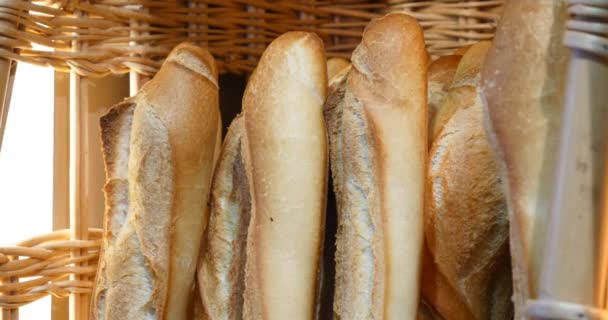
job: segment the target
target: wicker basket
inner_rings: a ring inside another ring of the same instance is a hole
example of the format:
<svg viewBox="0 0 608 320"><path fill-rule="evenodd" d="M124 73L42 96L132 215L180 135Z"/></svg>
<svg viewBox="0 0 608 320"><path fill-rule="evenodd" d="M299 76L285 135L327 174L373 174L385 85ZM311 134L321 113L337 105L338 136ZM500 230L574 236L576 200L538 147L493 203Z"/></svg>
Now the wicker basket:
<svg viewBox="0 0 608 320"><path fill-rule="evenodd" d="M266 46L277 36L287 31L296 30L314 31L323 39L328 57L348 57L359 41L362 30L371 19L392 11L404 11L416 17L424 29L428 50L432 56L442 55L475 42L492 38L503 0L458 1L454 0L420 1L302 0L276 1L272 0L192 0L186 5L176 1L108 0L48 0L38 2L7 0L0 5L0 83L5 84L12 61L50 66L60 71L72 71L83 77L101 77L109 74L128 73L150 76L157 71L166 55L178 43L188 40L207 47L216 59L223 73L248 73L253 69ZM62 230L30 239L12 247L0 247L0 308L8 309L17 308L48 295L61 296L90 293L97 263L101 233L100 229L89 229L88 235L82 230L75 232L73 225L71 230ZM5 94L0 86L0 102ZM3 108L0 103L0 120Z"/></svg>
<svg viewBox="0 0 608 320"><path fill-rule="evenodd" d="M13 247L0 247L0 294L0 308L17 308L51 294L55 296L64 297L72 293L90 293L92 285L90 280L79 281L69 280L69 275L77 275L83 277L94 277L96 270L102 231L101 229L89 229L88 240L70 240L70 230L63 230L40 236L24 241ZM19 278L32 278L26 281L18 281ZM75 250L79 251L78 256L74 255Z"/></svg>
<svg viewBox="0 0 608 320"><path fill-rule="evenodd" d="M425 30L429 52L433 55L440 55L476 41L491 39L503 0L456 1L452 0L424 1L393 0L388 2L378 1L344 0L326 1L304 0L277 1L263 0L194 0L186 7L175 1L138 1L122 0L68 1L47 0L44 5L14 0L6 2L0 10L0 17L8 27L2 33L0 55L18 61L50 66L62 71L74 70L82 76L96 77L133 70L144 75L153 75L171 49L180 42L191 41L207 47L219 63L222 71L239 73L251 71L268 43L280 34L292 30L308 30L316 32L324 39L328 57L348 57L358 42L362 30L369 20L389 11L405 11L417 18ZM44 45L55 51L35 49L32 44Z"/></svg>

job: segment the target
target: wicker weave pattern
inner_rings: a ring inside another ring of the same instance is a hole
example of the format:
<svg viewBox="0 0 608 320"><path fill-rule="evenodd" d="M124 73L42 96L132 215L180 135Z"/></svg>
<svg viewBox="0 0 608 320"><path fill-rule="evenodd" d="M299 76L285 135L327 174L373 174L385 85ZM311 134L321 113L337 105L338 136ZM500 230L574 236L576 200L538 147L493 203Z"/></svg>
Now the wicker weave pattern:
<svg viewBox="0 0 608 320"><path fill-rule="evenodd" d="M97 267L102 229L89 229L89 240L69 240L69 230L63 230L40 236L27 240L14 247L0 247L0 308L17 308L51 294L57 296L65 297L72 293L89 293L93 285L93 280ZM70 275L81 275L91 279L83 281L70 280ZM81 255L77 257L72 257L70 250L81 249Z"/></svg>
<svg viewBox="0 0 608 320"><path fill-rule="evenodd" d="M392 0L391 10L405 12L417 18L424 30L427 49L432 55L443 55L451 52L460 47L467 46L479 41L492 39L502 8L503 0L479 1L416 1Z"/></svg>
<svg viewBox="0 0 608 320"><path fill-rule="evenodd" d="M369 20L389 11L405 11L415 16L425 28L430 53L436 55L473 42L492 37L502 0L455 1L451 0L427 1L398 1L340 0L326 1L304 0L192 0L186 5L176 1L118 0L64 1L50 0L34 3L18 0L0 0L0 47L0 56L20 61L51 66L62 71L73 69L83 76L102 76L112 73L123 73L133 70L144 75L154 74L172 47L183 41L191 41L207 47L216 58L223 72L248 72L252 70L267 44L277 36L289 30L305 30L317 32L325 41L328 57L348 57L358 42L362 30ZM54 51L43 50L31 44L37 44L52 48Z"/></svg>

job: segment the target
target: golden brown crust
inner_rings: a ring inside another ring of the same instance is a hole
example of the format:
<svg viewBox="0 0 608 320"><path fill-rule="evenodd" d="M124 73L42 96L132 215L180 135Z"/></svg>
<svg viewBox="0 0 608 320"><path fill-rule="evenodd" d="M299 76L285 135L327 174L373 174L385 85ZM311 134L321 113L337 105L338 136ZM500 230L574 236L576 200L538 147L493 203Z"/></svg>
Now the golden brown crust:
<svg viewBox="0 0 608 320"><path fill-rule="evenodd" d="M563 102L565 77L570 51L562 44L565 22L568 16L566 1L536 1L512 0L505 4L502 18L496 32L496 36L483 69L482 82L487 111L486 123L489 136L503 168L510 218L510 244L512 257L516 319L522 319L527 299L538 297L537 288L545 236L545 222L548 216L550 199L553 188L556 157Z"/></svg>
<svg viewBox="0 0 608 320"><path fill-rule="evenodd" d="M322 112L322 105L326 97L327 81L324 51L322 41L314 34L302 32L289 32L274 40L265 51L246 88L243 100L243 114L245 130L243 137L243 155L252 198L252 210L247 242L246 284L244 310L244 319L311 319L315 316L322 243L327 176L327 144Z"/></svg>
<svg viewBox="0 0 608 320"><path fill-rule="evenodd" d="M452 82L455 73L462 56L454 55L446 55L448 56L443 56L435 60L429 65L427 73L429 82L437 82L441 84L444 90L448 90Z"/></svg>
<svg viewBox="0 0 608 320"><path fill-rule="evenodd" d="M353 66L345 77L332 82L331 94L325 105L326 120L330 139L332 172L338 207L338 227L336 259L336 286L334 309L337 319L372 319L415 318L418 304L420 261L416 258L421 255L422 233L423 173L426 154L426 75L427 57L421 30L415 19L403 14L390 14L371 22L365 29L361 43L355 50L352 57Z"/></svg>
<svg viewBox="0 0 608 320"><path fill-rule="evenodd" d="M429 131L428 136L429 147L433 139L432 129L432 125L436 114L446 97L451 84L459 62L462 57L455 55L447 55L439 58L431 63L427 72L428 84L427 88L428 114Z"/></svg>
<svg viewBox="0 0 608 320"><path fill-rule="evenodd" d="M471 106L474 102L477 89L475 88L479 85L481 68L486 54L491 44L488 40L477 43L470 47L460 61L457 68L447 95L444 99L431 124L432 137L431 140L435 140L441 129L457 110Z"/></svg>
<svg viewBox="0 0 608 320"><path fill-rule="evenodd" d="M207 203L215 157L214 153L219 119L219 106L218 88L209 76L217 77L217 72L210 56L204 49L185 44L174 49L179 53L187 49L200 57L205 64L190 63L197 60L184 60L178 63L170 59L166 64L174 68L161 69L155 77L156 81L151 81L142 88L143 93L138 96L138 100L154 102L153 106L160 119L166 124L170 135L170 141L174 156L176 174L174 199L172 232L170 277L168 303L165 317L170 318L181 319L186 308L187 296L193 281L198 258L202 234L206 226L208 211ZM183 100L179 112L175 112L176 96ZM204 65L207 72L199 70Z"/></svg>
<svg viewBox="0 0 608 320"><path fill-rule="evenodd" d="M470 107L457 110L452 117L441 130L430 151L430 162L427 184L427 203L425 231L428 246L438 270L454 290L458 292L475 319L508 319L510 302L510 278L503 278L501 283L494 283L497 270L501 267L498 263L508 249L508 220L505 199L499 177L499 167L489 146L482 124L482 110L480 97L476 94L475 103ZM433 301L444 317L449 317L451 310L441 310L450 304L445 301Z"/></svg>

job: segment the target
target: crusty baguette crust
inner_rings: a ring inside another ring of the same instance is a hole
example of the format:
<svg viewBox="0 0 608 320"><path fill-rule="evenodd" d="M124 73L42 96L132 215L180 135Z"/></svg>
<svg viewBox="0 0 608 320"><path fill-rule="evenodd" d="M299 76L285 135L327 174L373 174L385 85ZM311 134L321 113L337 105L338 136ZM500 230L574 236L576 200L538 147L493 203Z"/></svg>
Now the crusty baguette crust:
<svg viewBox="0 0 608 320"><path fill-rule="evenodd" d="M263 54L247 85L243 100L244 133L242 138L246 172L250 187L252 211L247 240L246 284L244 308L244 319L311 319L315 318L322 249L328 166L327 145L322 106L326 96L327 82L324 51L322 41L314 34L302 32L289 32L274 40Z"/></svg>
<svg viewBox="0 0 608 320"><path fill-rule="evenodd" d="M217 72L212 58L204 49L185 44L174 49L155 77L144 86L137 95L114 108L101 122L108 181L106 188L106 231L91 314L96 319L184 319L192 286L201 237L206 221L208 192L214 163L219 117L218 103ZM120 168L120 188L114 188L110 175L114 168ZM134 109L131 124L126 116L116 118L115 114L121 114L127 104ZM119 212L126 217L121 220L114 219L114 212ZM131 125L130 131L113 129Z"/></svg>
<svg viewBox="0 0 608 320"><path fill-rule="evenodd" d="M347 86L347 76L340 81L334 81L330 90L330 94L325 105L325 116L329 133L331 166L338 211L338 230L336 244L336 268L334 312L337 319L382 319L384 286L384 252L381 213L379 209L378 189L372 168L377 167L376 158L377 152L373 140L368 118L363 113L363 107L356 99Z"/></svg>
<svg viewBox="0 0 608 320"><path fill-rule="evenodd" d="M429 66L427 73L428 83L427 89L428 113L429 111L428 120L429 124L434 122L434 118L438 110L441 106L445 98L452 83L458 64L462 57L458 55L450 55L446 56L443 56L432 62ZM433 139L432 131L432 126L429 125L429 147Z"/></svg>
<svg viewBox="0 0 608 320"><path fill-rule="evenodd" d="M106 255L115 242L116 237L121 227L125 223L128 211L128 190L128 167L129 149L133 115L135 107L132 102L124 102L115 106L104 116L100 119L101 141L102 151L106 170L106 183L104 187L105 200L104 231L103 242L101 249L95 287L93 294L91 315L93 319L105 319L106 295L108 287L107 262Z"/></svg>
<svg viewBox="0 0 608 320"><path fill-rule="evenodd" d="M202 254L198 272L198 282L204 308L205 318L212 320L235 320L242 319L242 315L246 253L247 231L250 219L251 203L249 188L241 153L241 137L243 129L242 117L238 116L232 123L226 136L220 159L215 171L210 202L211 208L209 222L206 233L206 246Z"/></svg>
<svg viewBox="0 0 608 320"><path fill-rule="evenodd" d="M565 21L568 17L566 1L535 1L513 0L506 3L494 41L483 68L482 78L483 94L487 111L486 126L491 142L499 157L503 170L509 210L510 228L510 246L512 255L515 311L518 320L523 318L527 300L538 297L537 288L545 237L545 229L553 187L563 103L565 80L570 50L563 45Z"/></svg>
<svg viewBox="0 0 608 320"><path fill-rule="evenodd" d="M459 295L473 317L454 314L453 305L457 300L439 299L430 301L445 318L485 320L487 319L508 320L512 318L510 297L511 293L511 280L507 271L505 277L498 277L496 272L509 263L503 258L508 257L508 217L506 209L506 202L499 176L499 166L490 147L483 128L481 100L477 94L473 105L457 110L441 130L430 151L427 184L428 199L425 220L425 233L428 247L433 255L438 271Z"/></svg>
<svg viewBox="0 0 608 320"><path fill-rule="evenodd" d="M452 55L448 55L446 56L442 56L435 60L429 65L427 73L428 81L430 82L434 81L441 85L444 90L448 90L453 80L457 68L462 56Z"/></svg>
<svg viewBox="0 0 608 320"><path fill-rule="evenodd" d="M434 141L444 125L452 116L457 110L471 106L474 102L480 81L480 73L486 54L492 42L482 41L471 46L466 52L460 61L456 70L449 90L431 123L431 141Z"/></svg>
<svg viewBox="0 0 608 320"><path fill-rule="evenodd" d="M427 58L422 32L415 19L403 14L389 14L383 18L372 21L364 31L362 42L353 53L351 70L342 78L332 82L331 94L325 105L326 120L329 133L332 172L338 208L338 227L336 259L336 290L333 309L338 319L414 319L417 315L422 239L422 221L426 143L426 83Z"/></svg>

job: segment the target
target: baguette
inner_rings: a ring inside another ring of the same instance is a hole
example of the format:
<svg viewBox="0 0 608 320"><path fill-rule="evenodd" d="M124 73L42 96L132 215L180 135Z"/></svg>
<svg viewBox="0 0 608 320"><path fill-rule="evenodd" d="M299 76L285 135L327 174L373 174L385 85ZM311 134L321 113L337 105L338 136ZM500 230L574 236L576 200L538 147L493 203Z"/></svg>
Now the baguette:
<svg viewBox="0 0 608 320"><path fill-rule="evenodd" d="M514 280L514 299L517 319L523 319L527 299L538 298L538 284L545 236L556 169L564 91L569 55L569 50L562 43L566 21L568 17L566 1L536 1L515 0L505 3L503 16L497 29L496 36L483 70L482 79L483 99L487 110L486 127L491 141L502 164L510 217L510 242Z"/></svg>
<svg viewBox="0 0 608 320"><path fill-rule="evenodd" d="M206 247L202 254L198 272L198 282L204 309L204 319L216 320L221 319L242 319L243 298L245 275L246 247L247 231L250 219L251 203L248 184L241 152L241 139L243 131L243 123L241 115L237 117L230 126L225 139L220 159L214 174L211 195L211 209L208 227L206 233Z"/></svg>
<svg viewBox="0 0 608 320"><path fill-rule="evenodd" d="M394 13L373 21L365 29L361 42L352 55L352 67L348 73L333 81L330 95L325 105L325 114L330 140L331 165L338 210L338 223L334 311L337 319L415 319L417 315L423 233L424 168L427 151L426 100L426 78L427 58L422 31L415 19L404 14Z"/></svg>
<svg viewBox="0 0 608 320"><path fill-rule="evenodd" d="M247 236L245 289L243 319L314 319L317 312L317 303L319 292L327 186L328 162L326 134L323 118L323 103L326 97L327 81L324 48L321 40L314 34L302 32L289 32L275 39L264 52L246 87L243 100L243 117L244 127L242 142L245 167L251 196L251 218Z"/></svg>
<svg viewBox="0 0 608 320"><path fill-rule="evenodd" d="M432 304L444 318L454 319L499 320L512 320L511 283L508 244L509 225L505 198L499 175L499 166L490 147L483 128L483 112L477 86L472 105L464 106L457 110L440 131L430 150L427 184L427 206L425 220L425 237L437 269L439 284L434 290L425 290ZM446 299L447 294L453 296L452 290L458 293L459 298ZM465 304L456 307L459 302Z"/></svg>
<svg viewBox="0 0 608 320"><path fill-rule="evenodd" d="M173 50L155 77L144 86L137 95L114 107L100 121L107 183L104 188L106 198L105 229L91 311L92 319L185 319L201 241L207 215L207 201L215 155L219 119L217 73L213 59L206 50L182 43Z"/></svg>

